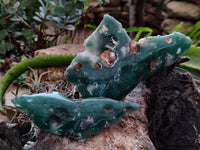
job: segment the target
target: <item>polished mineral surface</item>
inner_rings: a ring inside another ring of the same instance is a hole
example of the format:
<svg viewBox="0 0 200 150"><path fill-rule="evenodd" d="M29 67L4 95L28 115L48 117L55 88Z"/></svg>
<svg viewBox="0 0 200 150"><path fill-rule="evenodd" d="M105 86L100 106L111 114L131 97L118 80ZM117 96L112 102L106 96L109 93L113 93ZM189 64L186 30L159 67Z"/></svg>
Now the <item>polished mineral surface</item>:
<svg viewBox="0 0 200 150"><path fill-rule="evenodd" d="M192 43L191 39L180 33L176 32L169 35L162 36L158 36L143 38L136 42L130 39L122 25L112 17L108 15L105 15L102 21L96 30L84 41L85 51L82 53L78 54L67 69L66 72L66 79L76 85L79 91L85 97L106 97L121 100L142 80L147 79L156 73L164 68L169 66L176 62L180 55L186 51L190 47Z"/></svg>
<svg viewBox="0 0 200 150"><path fill-rule="evenodd" d="M138 104L126 101L125 102L115 101L108 98L91 98L83 99L79 101L74 101L67 98L61 95L57 91L52 93L46 94L45 93L30 95L25 95L12 99L12 101L16 107L26 111L27 114L39 128L49 131L56 134L69 136L69 138L78 139L86 138L92 135L95 135L101 132L104 128L115 125L123 117L127 114L140 109Z"/></svg>

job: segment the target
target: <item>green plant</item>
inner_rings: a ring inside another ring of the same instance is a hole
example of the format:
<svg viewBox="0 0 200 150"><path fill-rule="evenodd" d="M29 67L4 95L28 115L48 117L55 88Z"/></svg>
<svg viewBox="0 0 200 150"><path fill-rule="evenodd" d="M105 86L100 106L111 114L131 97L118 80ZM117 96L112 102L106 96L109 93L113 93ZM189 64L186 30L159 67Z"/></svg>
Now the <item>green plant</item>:
<svg viewBox="0 0 200 150"><path fill-rule="evenodd" d="M56 45L57 40L59 36L63 34L68 30L74 30L75 28L73 24L79 20L82 14L87 10L84 9L88 8L89 0L36 0L32 1L24 0L2 0L0 3L1 10L0 11L0 58L10 57L14 55L22 55L28 52L32 52L38 49L41 49ZM52 22L55 27L54 33L49 33L45 30L48 29L48 22Z"/></svg>
<svg viewBox="0 0 200 150"><path fill-rule="evenodd" d="M189 30L186 34L188 36L192 39L194 45L199 46L200 46L200 21L199 21L195 23ZM179 24L175 26L175 27L171 32L177 31L175 32L180 32L180 31L183 27L184 22L180 22Z"/></svg>
<svg viewBox="0 0 200 150"><path fill-rule="evenodd" d="M196 23L195 24L186 34L188 36L192 39L193 43L197 46L200 46L200 21L199 21Z"/></svg>
<svg viewBox="0 0 200 150"><path fill-rule="evenodd" d="M70 55L51 55L47 56L43 56L37 57L31 59L27 59L23 61L22 61L11 68L1 80L0 85L0 105L2 105L2 102L4 94L10 84L18 77L23 73L26 71L30 68L39 68L55 66L67 66L71 63L72 59L76 56Z"/></svg>
<svg viewBox="0 0 200 150"><path fill-rule="evenodd" d="M179 32L181 29L184 23L185 22L180 22L179 24L175 26L175 27L171 32L171 33L174 32Z"/></svg>
<svg viewBox="0 0 200 150"><path fill-rule="evenodd" d="M151 36L151 35L153 31L151 28L145 27L130 27L125 29L127 30L125 31L130 32L137 32L136 36L135 36L134 40L137 41L141 38L141 34L145 32L148 33L144 36L146 37Z"/></svg>
<svg viewBox="0 0 200 150"><path fill-rule="evenodd" d="M196 82L196 83L200 85L200 47L197 47L193 45L187 52L183 54L183 56L187 56L190 57L190 61L184 63L179 65L182 68L190 72L194 78Z"/></svg>
<svg viewBox="0 0 200 150"><path fill-rule="evenodd" d="M179 67L181 67L174 70L179 71L183 71L182 68L183 69L186 70L191 73L194 78L196 83L199 85L200 85L200 46L200 21L196 22L186 34L188 36L192 39L193 43L193 45L187 52L182 55L190 57L190 61L187 62L179 65ZM183 26L184 22L180 22L172 31L172 32L177 31L178 33Z"/></svg>
<svg viewBox="0 0 200 150"><path fill-rule="evenodd" d="M31 70L33 74L33 78L27 77L26 78L26 79L30 79L31 83L29 83L25 82L24 85L28 86L30 90L30 93L40 93L40 88L39 88L41 81L41 80L44 75L49 73L51 71L48 71L44 72L39 75L38 72L38 70L35 70L31 68L29 69Z"/></svg>

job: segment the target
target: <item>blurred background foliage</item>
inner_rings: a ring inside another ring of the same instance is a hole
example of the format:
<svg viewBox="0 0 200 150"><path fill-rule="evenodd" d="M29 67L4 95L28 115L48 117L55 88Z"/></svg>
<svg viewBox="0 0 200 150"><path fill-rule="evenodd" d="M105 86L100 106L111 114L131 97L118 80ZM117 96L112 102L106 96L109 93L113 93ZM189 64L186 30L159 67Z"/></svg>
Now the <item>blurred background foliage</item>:
<svg viewBox="0 0 200 150"><path fill-rule="evenodd" d="M198 85L200 85L200 21L198 21L192 26L186 34L188 36L192 39L193 43L193 44L190 49L183 54L183 56L186 56L190 58L190 61L184 63L179 65L182 69L178 68L176 68L176 71L187 71L191 73L195 80ZM178 32L183 28L184 22L182 22L178 24L172 31L173 33L174 31ZM182 70L183 69L185 70Z"/></svg>
<svg viewBox="0 0 200 150"><path fill-rule="evenodd" d="M87 11L89 3L89 0L36 0L32 1L26 0L0 0L0 5L1 9L0 16L0 58L8 58L16 56L20 56L26 54L34 52L36 50L45 48L57 45L57 40L59 36L69 30L75 30L74 23L80 19L81 15ZM54 33L49 33L45 31L48 29L47 22L51 22L55 27ZM95 6L101 4L102 0L98 0Z"/></svg>

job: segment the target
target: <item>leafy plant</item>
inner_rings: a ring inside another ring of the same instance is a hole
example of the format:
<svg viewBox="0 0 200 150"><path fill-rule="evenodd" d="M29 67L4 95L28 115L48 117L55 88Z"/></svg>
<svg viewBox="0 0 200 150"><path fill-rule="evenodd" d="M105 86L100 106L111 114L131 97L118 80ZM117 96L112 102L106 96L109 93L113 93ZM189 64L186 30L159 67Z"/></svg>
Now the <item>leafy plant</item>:
<svg viewBox="0 0 200 150"><path fill-rule="evenodd" d="M146 37L151 36L151 35L153 31L151 28L145 27L130 27L125 29L127 30L125 31L130 32L137 32L136 36L135 36L134 40L137 41L141 38L141 34L145 32L148 33L144 36Z"/></svg>
<svg viewBox="0 0 200 150"><path fill-rule="evenodd" d="M175 27L171 32L171 33L177 31L175 32L179 32L181 29L184 23L185 22L180 22L179 24L175 26Z"/></svg>
<svg viewBox="0 0 200 150"><path fill-rule="evenodd" d="M188 36L192 39L193 43L197 46L200 46L200 21L199 21L196 23L195 24L186 34Z"/></svg>
<svg viewBox="0 0 200 150"><path fill-rule="evenodd" d="M18 77L23 73L29 69L30 68L39 68L55 66L67 66L71 63L72 59L76 56L72 55L47 55L49 56L44 56L36 57L31 59L27 59L23 61L22 61L11 68L1 80L0 85L0 107L2 104L2 100L5 92L10 84Z"/></svg>
<svg viewBox="0 0 200 150"><path fill-rule="evenodd" d="M182 69L186 70L191 73L194 78L196 83L199 85L200 85L200 46L200 21L199 21L192 26L191 29L185 34L188 36L192 39L194 45L192 46L191 47L187 52L182 55L190 57L190 61L179 65ZM172 32L176 31L177 32L181 31L180 30L183 26L184 22L180 22L172 31ZM179 71L181 71L181 69L176 69Z"/></svg>
<svg viewBox="0 0 200 150"><path fill-rule="evenodd" d="M50 72L50 71L43 72L43 73L39 75L38 72L38 70L35 70L31 68L29 69L31 70L33 74L33 78L27 77L26 78L30 79L31 83L23 83L29 87L31 93L39 93L40 92L40 88L39 88L41 81L42 77L46 74Z"/></svg>
<svg viewBox="0 0 200 150"><path fill-rule="evenodd" d="M199 46L200 46L200 21L199 21L195 23L189 30L186 34L188 36L192 39L194 45ZM180 32L181 28L182 29L184 22L180 22L179 24L175 26L175 27L172 31L172 32L177 31L175 32Z"/></svg>
<svg viewBox="0 0 200 150"><path fill-rule="evenodd" d="M58 37L63 34L68 30L74 30L75 28L73 24L78 21L83 13L85 13L85 9L88 8L89 0L37 0L33 1L23 0L17 1L19 0L2 0L0 3L1 10L0 11L0 58L10 57L14 55L20 55L24 54L28 52L32 52L38 49L41 49L56 45ZM54 33L47 33L46 30L48 27L48 22L52 22L55 27ZM100 0L96 3L103 2Z"/></svg>
<svg viewBox="0 0 200 150"><path fill-rule="evenodd" d="M190 72L193 76L196 82L196 83L200 85L200 47L197 47L193 45L187 52L183 54L183 56L187 56L190 57L190 61L186 62L182 64L180 64L180 67Z"/></svg>

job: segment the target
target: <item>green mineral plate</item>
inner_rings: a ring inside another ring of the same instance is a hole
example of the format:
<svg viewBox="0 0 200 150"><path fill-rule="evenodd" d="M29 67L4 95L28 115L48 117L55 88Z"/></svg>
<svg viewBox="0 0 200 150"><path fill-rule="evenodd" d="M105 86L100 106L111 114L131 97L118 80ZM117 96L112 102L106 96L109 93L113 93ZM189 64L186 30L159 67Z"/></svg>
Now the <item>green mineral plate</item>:
<svg viewBox="0 0 200 150"><path fill-rule="evenodd" d="M54 93L46 94L45 93L30 95L25 95L12 99L12 101L16 107L26 111L28 115L39 128L49 131L56 134L69 136L67 137L71 138L76 139L86 138L92 135L95 135L101 132L106 127L115 125L125 114L130 113L139 109L139 105L138 104L126 101L124 102L120 101L116 101L106 98L91 98L83 99L79 101L74 101L67 98L63 96L56 92L52 92Z"/></svg>
<svg viewBox="0 0 200 150"><path fill-rule="evenodd" d="M131 40L124 29L123 29L121 24L112 17L106 14L98 27L84 42L85 50L84 52L77 55L73 60L71 64L66 71L66 79L76 85L79 91L85 97L106 97L121 100L142 80L147 79L156 73L164 68L169 66L176 62L180 55L190 48L192 43L191 39L183 34L176 32L169 35L161 36L154 36L140 39L138 42Z"/></svg>

